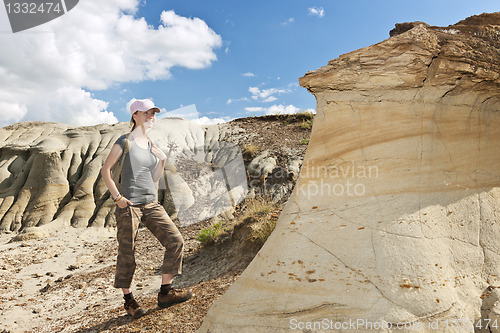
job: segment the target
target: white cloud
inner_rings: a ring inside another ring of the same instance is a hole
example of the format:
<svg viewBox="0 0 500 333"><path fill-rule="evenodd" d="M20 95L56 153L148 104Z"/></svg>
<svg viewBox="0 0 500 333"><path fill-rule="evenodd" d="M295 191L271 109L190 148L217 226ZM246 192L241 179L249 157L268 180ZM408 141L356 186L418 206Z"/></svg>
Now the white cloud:
<svg viewBox="0 0 500 333"><path fill-rule="evenodd" d="M323 7L310 7L312 8L308 8L309 15L313 15L317 16L321 18L323 17L325 13Z"/></svg>
<svg viewBox="0 0 500 333"><path fill-rule="evenodd" d="M267 97L267 98L262 101L264 102L272 102L277 100L278 99L274 96L271 96Z"/></svg>
<svg viewBox="0 0 500 333"><path fill-rule="evenodd" d="M300 112L300 109L292 105L286 105L279 104L281 105L274 105L268 108L266 112L266 114L291 114L295 113Z"/></svg>
<svg viewBox="0 0 500 333"><path fill-rule="evenodd" d="M295 20L293 17L291 17L285 21L280 24L283 25L287 25L292 23L296 21Z"/></svg>
<svg viewBox="0 0 500 333"><path fill-rule="evenodd" d="M106 89L118 83L171 78L171 67L178 66L194 69L205 68L218 59L213 50L222 46L222 39L200 18L188 18L177 15L174 11L161 12L159 28L148 25L144 18L133 17L140 4L140 0L111 0L106 1L80 1L76 7L63 16L48 23L22 33L12 34L0 34L1 49L0 58L0 125L26 120L40 120L61 122L76 125L91 125L103 122L112 123L118 120L107 108L107 102L94 98L87 90Z"/></svg>
<svg viewBox="0 0 500 333"><path fill-rule="evenodd" d="M157 119L160 119L170 117L178 117L193 121L198 119L200 118L195 104L191 104L191 105L184 106L182 105L178 108L174 110L166 111L165 109L161 109L161 113L157 114Z"/></svg>
<svg viewBox="0 0 500 333"><path fill-rule="evenodd" d="M263 102L271 102L277 100L277 98L272 95L279 94L291 93L291 90L287 89L271 88L262 90L257 87L249 87L249 92L253 95L250 97L254 100L259 100Z"/></svg>
<svg viewBox="0 0 500 333"><path fill-rule="evenodd" d="M249 72L242 74L242 76L247 77L253 77L257 76L253 73Z"/></svg>
<svg viewBox="0 0 500 333"><path fill-rule="evenodd" d="M315 109L311 109L303 110L294 106L294 105L275 104L268 108L260 107L248 107L244 110L250 113L251 112L261 112L266 115L279 114L292 114L304 111L309 112L315 113Z"/></svg>
<svg viewBox="0 0 500 333"><path fill-rule="evenodd" d="M194 123L200 125L211 125L223 123L233 120L234 118L227 117L219 118L209 118L205 116L204 116L200 118L192 121Z"/></svg>
<svg viewBox="0 0 500 333"><path fill-rule="evenodd" d="M228 54L230 50L229 47L231 43L230 41L224 41L223 43L225 47L225 54Z"/></svg>
<svg viewBox="0 0 500 333"><path fill-rule="evenodd" d="M242 97L244 98L234 99L228 99L228 102L227 100L226 104L230 104L235 102L244 101L248 101L250 100L246 97Z"/></svg>
<svg viewBox="0 0 500 333"><path fill-rule="evenodd" d="M265 108L261 107L245 107L245 111L250 112L261 112L266 110Z"/></svg>
<svg viewBox="0 0 500 333"><path fill-rule="evenodd" d="M25 104L11 103L0 101L0 110L2 110L2 119L0 123L3 126L12 123L18 122L24 117L27 112L27 108Z"/></svg>
<svg viewBox="0 0 500 333"><path fill-rule="evenodd" d="M161 112L157 115L157 119L162 119L172 117L179 117L190 121L196 124L201 125L211 125L218 124L230 121L234 119L230 117L219 117L211 118L204 116L200 117L195 104L190 104L192 105L182 106L176 110L166 111L165 109L161 109Z"/></svg>
<svg viewBox="0 0 500 333"><path fill-rule="evenodd" d="M258 97L259 92L260 94L260 89L257 87L249 87L249 92L252 93L253 96L252 97L253 99L257 99Z"/></svg>
<svg viewBox="0 0 500 333"><path fill-rule="evenodd" d="M49 107L48 114L65 114L65 118L69 120L69 123L79 126L92 125L103 123L115 123L119 120L114 116L112 112L105 111L107 107L108 103L97 99L92 98L91 94L79 88L69 87L63 87L58 89L55 95L56 98L47 105Z"/></svg>

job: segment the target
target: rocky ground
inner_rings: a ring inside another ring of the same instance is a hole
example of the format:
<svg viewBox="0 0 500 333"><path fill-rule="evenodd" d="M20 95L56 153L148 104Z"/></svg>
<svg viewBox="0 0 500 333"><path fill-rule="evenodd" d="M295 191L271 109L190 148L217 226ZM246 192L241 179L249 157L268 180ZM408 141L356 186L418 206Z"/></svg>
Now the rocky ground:
<svg viewBox="0 0 500 333"><path fill-rule="evenodd" d="M177 287L192 288L196 296L187 302L164 309L157 308L156 299L160 281L160 268L162 257L162 247L146 228L140 229L136 249L137 267L133 284L134 295L147 312L142 318L134 319L126 315L120 290L113 288L113 283L117 245L115 234L116 230L111 228L56 228L42 229L18 235L13 233L0 234L0 332L137 332L147 330L158 332L193 332L197 330L210 306L235 281L263 244L264 240L251 236L255 225L263 222L259 216L237 220L239 215L244 216L245 204L235 211L233 220L224 222L225 231L215 244L202 246L197 238L202 229L210 227L214 221L207 221L180 228L185 240L185 257L182 275L177 277L174 282ZM304 156L310 131L310 120L283 115L254 118L238 119L232 122L232 128L241 129L242 137L232 136L226 140L235 142L242 146L246 162L263 150L269 150L279 164L286 163L286 155ZM281 202L268 214L275 222L282 207Z"/></svg>
<svg viewBox="0 0 500 333"><path fill-rule="evenodd" d="M200 325L209 307L237 278L264 243L251 237L252 225L259 222L255 220L248 220L238 225L226 225L227 232L223 233L215 244L204 246L196 239L201 230L210 226L211 222L199 223L180 229L185 239L185 258L182 275L175 278L175 286L185 288L192 288L195 296L188 302L164 309L157 308L156 300L160 279L160 270L163 250L161 245L146 228L140 229L137 242L136 253L137 268L133 284L134 295L147 311L146 315L136 320L127 316L122 306L121 292L112 287L117 249L114 229L69 229L38 239L22 239L12 242L12 234L5 234L0 237L0 257L1 267L0 283L2 290L0 301L0 332L109 332L124 331L131 332L149 330L160 332L195 332ZM273 219L277 219L280 208L272 213Z"/></svg>

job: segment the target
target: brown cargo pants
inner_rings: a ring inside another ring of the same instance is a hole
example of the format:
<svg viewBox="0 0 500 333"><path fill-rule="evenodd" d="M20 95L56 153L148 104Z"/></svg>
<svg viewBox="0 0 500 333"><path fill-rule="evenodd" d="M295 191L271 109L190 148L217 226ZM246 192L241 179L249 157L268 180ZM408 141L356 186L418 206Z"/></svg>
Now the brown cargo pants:
<svg viewBox="0 0 500 333"><path fill-rule="evenodd" d="M115 213L117 228L118 252L115 276L114 287L119 288L130 288L133 276L136 266L134 253L135 251L135 241L137 237L139 222L142 222L153 234L165 248L165 252L163 262L161 269L162 274L181 274L184 242L182 236L177 228L158 201L156 201L146 204L130 206L123 208L116 207Z"/></svg>

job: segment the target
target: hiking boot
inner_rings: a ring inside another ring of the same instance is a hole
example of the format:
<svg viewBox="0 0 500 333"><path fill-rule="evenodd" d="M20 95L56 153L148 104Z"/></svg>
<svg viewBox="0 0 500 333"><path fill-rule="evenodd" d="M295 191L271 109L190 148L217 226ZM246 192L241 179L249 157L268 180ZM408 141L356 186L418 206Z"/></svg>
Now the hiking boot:
<svg viewBox="0 0 500 333"><path fill-rule="evenodd" d="M173 288L169 290L167 294L163 295L160 293L158 293L158 305L161 309L162 308L168 307L174 304L183 302L189 299L193 296L193 292L191 290L177 289Z"/></svg>
<svg viewBox="0 0 500 333"><path fill-rule="evenodd" d="M127 313L133 317L133 318L137 318L145 314L145 310L140 306L134 298L125 301L124 307Z"/></svg>

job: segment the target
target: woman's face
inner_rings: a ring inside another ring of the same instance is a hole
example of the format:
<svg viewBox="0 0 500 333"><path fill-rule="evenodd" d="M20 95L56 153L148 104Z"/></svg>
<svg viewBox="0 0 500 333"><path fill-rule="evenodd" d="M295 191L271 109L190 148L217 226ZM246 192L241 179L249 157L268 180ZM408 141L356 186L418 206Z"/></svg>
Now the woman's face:
<svg viewBox="0 0 500 333"><path fill-rule="evenodd" d="M138 127L142 125L143 124L146 129L152 128L154 123L156 119L156 113L154 109L151 109L147 111L136 111L134 114L134 119L136 123L136 127Z"/></svg>

